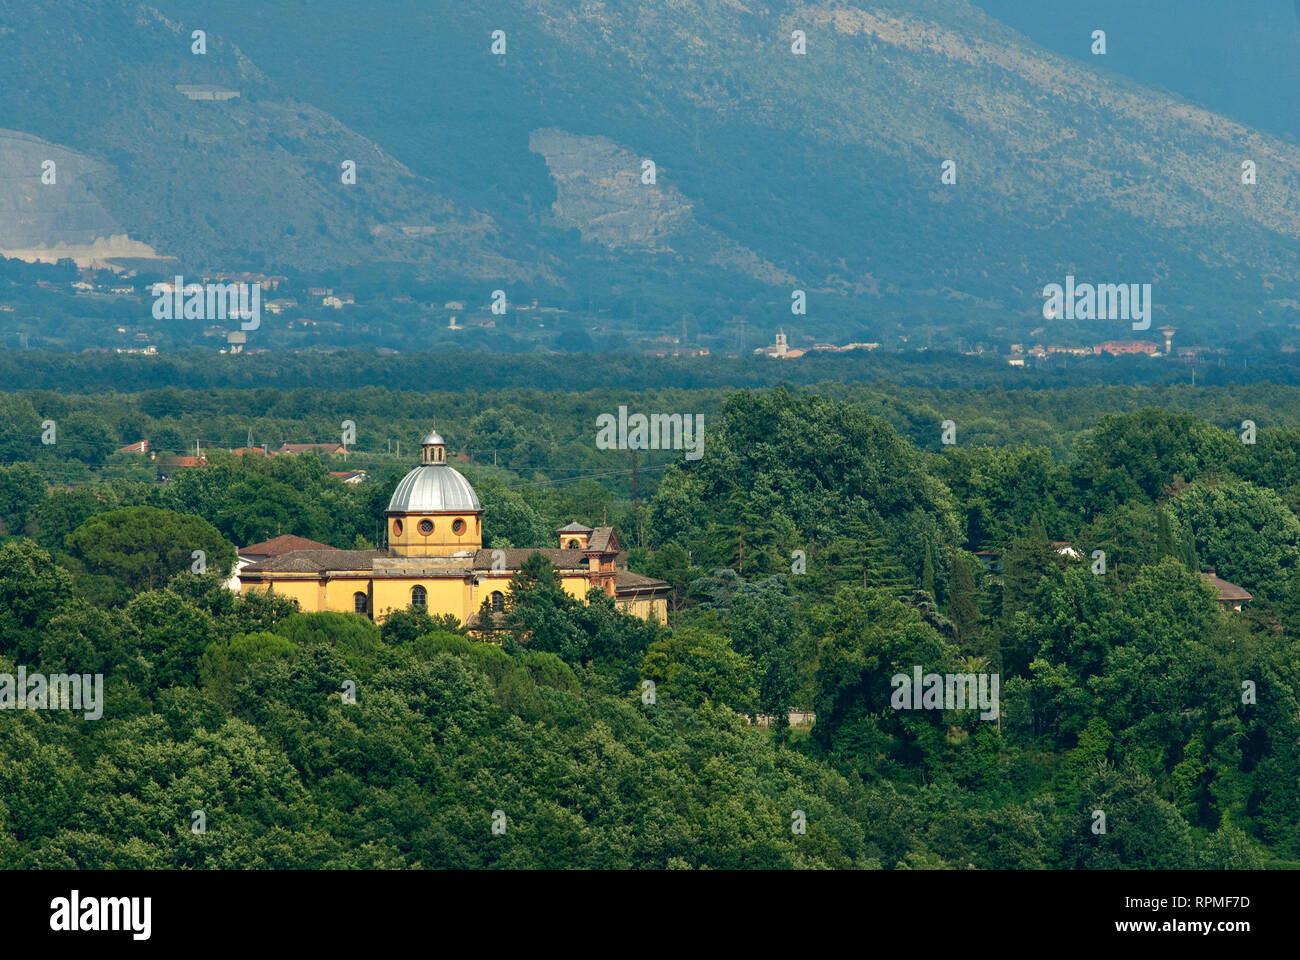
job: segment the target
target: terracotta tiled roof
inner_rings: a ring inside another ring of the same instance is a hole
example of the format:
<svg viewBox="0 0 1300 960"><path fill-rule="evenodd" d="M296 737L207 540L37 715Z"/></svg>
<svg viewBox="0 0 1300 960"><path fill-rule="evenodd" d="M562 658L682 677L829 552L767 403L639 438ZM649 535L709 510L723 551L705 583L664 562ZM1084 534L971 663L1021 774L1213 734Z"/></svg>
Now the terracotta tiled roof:
<svg viewBox="0 0 1300 960"><path fill-rule="evenodd" d="M609 526L596 527L590 537L588 545L584 552L611 552L616 553L621 548L613 527Z"/></svg>
<svg viewBox="0 0 1300 960"><path fill-rule="evenodd" d="M280 535L272 539L247 546L238 551L240 556L256 556L273 557L300 550L335 550L329 545L295 535Z"/></svg>
<svg viewBox="0 0 1300 960"><path fill-rule="evenodd" d="M288 572L317 573L330 570L345 571L371 571L376 558L388 556L387 551L379 550L340 550L330 548L322 550L298 550L248 565L241 571L241 575L269 572Z"/></svg>
<svg viewBox="0 0 1300 960"><path fill-rule="evenodd" d="M661 580L644 576L625 570L617 570L615 583L616 595L641 594L667 592L670 588L669 584Z"/></svg>
<svg viewBox="0 0 1300 960"><path fill-rule="evenodd" d="M1212 568L1209 572L1200 574L1202 578L1215 589L1220 601L1240 601L1252 600L1253 596L1242 587L1224 580L1216 575Z"/></svg>
<svg viewBox="0 0 1300 960"><path fill-rule="evenodd" d="M567 550L548 548L509 548L503 550L505 567L509 572L518 570L526 559L534 553L541 553L555 568L563 570L588 569L589 564L582 550ZM476 570L492 570L495 550L491 549L480 549L474 554L472 568Z"/></svg>

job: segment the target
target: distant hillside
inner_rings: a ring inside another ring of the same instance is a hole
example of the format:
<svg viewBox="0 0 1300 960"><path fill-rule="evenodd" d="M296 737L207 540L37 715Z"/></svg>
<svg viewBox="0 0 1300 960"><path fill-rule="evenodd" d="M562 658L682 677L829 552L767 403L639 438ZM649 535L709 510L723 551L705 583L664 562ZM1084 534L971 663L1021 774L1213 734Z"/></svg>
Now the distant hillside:
<svg viewBox="0 0 1300 960"><path fill-rule="evenodd" d="M187 262L234 267L412 264L427 276L471 278L485 287L543 285L621 316L674 326L685 312L715 331L741 312L760 330L786 323L910 336L922 329L1003 341L1076 336L1089 341L1131 335L1127 320L1059 323L1043 333L1041 289L1071 273L1086 281L1154 284L1153 328L1168 323L1205 341L1300 320L1300 147L1082 60L1050 52L963 0L791 4L700 0L663 5L621 0L577 6L565 0L491 0L473 5L396 0L359 13L352 0L297 2L157 0L162 13L132 3L0 0L0 21L27 25L0 36L0 126L45 139L104 164L107 176L92 196L130 236ZM176 85L211 84L240 92L235 100L191 101ZM789 294L797 286L810 294L807 318L791 318ZM358 184L339 184L339 163L357 159ZM189 53L193 29L208 30L206 56ZM1245 159L1257 163L1258 184L1240 183ZM506 56L490 53L494 29L506 32ZM806 56L790 51L794 30L807 34ZM939 182L944 160L955 163L956 185ZM647 158L657 165L654 184L640 179Z"/></svg>
<svg viewBox="0 0 1300 960"><path fill-rule="evenodd" d="M973 0L979 7L1046 47L1064 55L1172 92L1248 125L1294 139L1300 138L1300 0L1141 0L1093 0L1079 4L1044 3L1040 0ZM1091 32L1106 29L1108 42L1104 58L1091 54Z"/></svg>
<svg viewBox="0 0 1300 960"><path fill-rule="evenodd" d="M376 145L324 113L276 89L247 57L215 30L208 30L206 55L191 53L191 28L143 5L100 1L31 3L0 0L0 22L23 23L25 30L0 33L0 84L6 91L0 124L53 142L47 153L58 160L76 150L92 158L81 167L67 164L53 186L40 183L39 151L9 149L0 154L7 164L0 185L0 212L21 196L35 223L48 223L48 245L107 231L114 222L161 253L198 266L290 264L309 269L379 260L426 262L470 275L508 270L531 273L500 251L489 215L455 204ZM186 89L206 85L239 93L229 100L193 99ZM0 225L3 246L31 246L31 227L17 232ZM108 211L93 225L63 221L80 207ZM359 170L355 186L341 183L341 163L354 160ZM10 132L0 145L23 142Z"/></svg>

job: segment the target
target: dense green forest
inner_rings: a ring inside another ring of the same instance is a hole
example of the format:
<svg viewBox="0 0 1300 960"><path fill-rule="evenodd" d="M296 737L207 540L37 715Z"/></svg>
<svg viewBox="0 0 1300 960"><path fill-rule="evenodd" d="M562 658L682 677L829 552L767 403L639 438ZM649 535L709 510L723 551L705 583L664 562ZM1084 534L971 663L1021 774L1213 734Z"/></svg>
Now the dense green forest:
<svg viewBox="0 0 1300 960"><path fill-rule="evenodd" d="M1160 868L1300 866L1300 453L1300 391L1279 385L1086 387L1040 392L875 383L798 388L452 392L177 389L81 396L34 392L0 396L8 428L0 444L0 671L103 673L103 719L57 710L6 711L0 724L0 866L69 867ZM283 531L346 547L376 544L382 511L421 431L436 424L483 501L487 545L551 547L559 524L608 520L620 528L631 569L673 585L668 627L626 617L596 592L585 605L566 595L539 554L514 578L503 621L486 637L412 608L376 625L361 616L297 612L284 598L239 597L222 586L237 547ZM703 457L595 449L595 416L618 407L705 415ZM913 672L999 675L1000 709L896 709L893 676ZM357 442L345 465L371 474L356 487L332 477L343 457L230 455L223 446L332 439L345 416L357 422ZM139 438L190 452L196 435L210 456L207 466L170 471L114 449ZM1210 570L1254 595L1240 611L1223 607L1201 574ZM789 710L816 712L812 728L788 727ZM59 423L59 442L40 444L42 420ZM940 442L945 419L956 422L956 444ZM193 550L205 551L206 573L192 572Z"/></svg>
<svg viewBox="0 0 1300 960"><path fill-rule="evenodd" d="M1145 357L1104 355L1085 361L1054 357L1013 369L997 355L967 356L939 350L807 355L795 361L779 362L763 357L654 358L631 352L593 355L544 352L506 357L469 349L391 353L363 350L221 355L209 350L192 350L156 356L97 353L73 354L33 349L0 353L0 385L9 390L42 390L73 394L164 389L258 388L335 390L374 387L406 391L526 389L543 384L554 390L583 391L602 384L640 390L674 387L690 389L873 382L934 388L964 388L1014 391L1106 386L1278 384L1300 386L1300 366L1286 354L1204 358L1194 363Z"/></svg>

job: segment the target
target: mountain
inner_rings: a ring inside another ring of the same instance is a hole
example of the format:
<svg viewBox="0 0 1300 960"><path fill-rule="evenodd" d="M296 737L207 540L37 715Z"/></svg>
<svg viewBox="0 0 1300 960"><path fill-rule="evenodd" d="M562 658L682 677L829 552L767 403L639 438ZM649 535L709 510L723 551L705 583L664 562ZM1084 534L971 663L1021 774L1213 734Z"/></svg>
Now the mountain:
<svg viewBox="0 0 1300 960"><path fill-rule="evenodd" d="M1103 70L1116 72L1153 87L1162 88L1240 122L1294 140L1300 137L1300 0L1141 0L1090 0L1085 4L1046 4L1038 0L974 0L980 8L1046 48ZM1092 54L1092 31L1103 28L1108 36L1105 56Z"/></svg>
<svg viewBox="0 0 1300 960"><path fill-rule="evenodd" d="M8 92L0 119L0 157L6 160L0 206L0 251L29 246L39 226L47 245L76 244L119 227L160 254L200 268L290 264L306 270L373 261L423 262L468 275L536 271L515 261L496 241L491 216L448 199L439 188L325 112L280 93L241 51L218 33L207 33L205 54L192 53L191 29L145 5L107 2L30 4L0 0L0 85ZM56 159L55 183L42 184L40 158ZM343 161L354 160L360 172L355 186L342 183ZM91 210L98 211L93 227L85 220Z"/></svg>
<svg viewBox="0 0 1300 960"><path fill-rule="evenodd" d="M103 0L0 3L0 128L43 139L104 166L91 195L123 233L163 254L208 267L326 269L396 264L441 280L461 278L474 289L546 290L559 301L671 328L685 312L715 332L742 314L761 327L784 325L805 336L1027 338L1113 339L1132 335L1127 320L1044 321L1042 287L1074 274L1081 282L1153 284L1153 328L1169 323L1209 344L1292 323L1300 300L1300 150L1294 143L1097 63L1051 51L965 0L792 3L686 0L664 5L618 0L578 5L562 0L493 0L469 5L400 0L359 10L351 1L157 0L156 7ZM194 101L176 87L206 84L240 93L227 101ZM808 291L808 316L790 315L791 289ZM342 160L358 160L357 185L339 183ZM189 52L195 29L207 30L207 54ZM1242 184L1242 161L1255 163L1259 182ZM492 55L493 30L505 31L505 56ZM806 34L806 55L791 52L794 30ZM956 184L940 182L946 160L955 163Z"/></svg>

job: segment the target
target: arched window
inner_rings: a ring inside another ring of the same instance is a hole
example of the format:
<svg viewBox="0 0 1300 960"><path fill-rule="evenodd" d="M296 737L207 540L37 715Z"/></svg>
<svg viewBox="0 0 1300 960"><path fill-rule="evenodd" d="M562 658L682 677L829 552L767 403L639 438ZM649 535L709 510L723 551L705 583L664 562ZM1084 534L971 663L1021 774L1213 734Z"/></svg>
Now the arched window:
<svg viewBox="0 0 1300 960"><path fill-rule="evenodd" d="M504 609L504 597L501 591L493 591L490 596L491 608L493 612L502 612Z"/></svg>
<svg viewBox="0 0 1300 960"><path fill-rule="evenodd" d="M423 607L427 607L427 591L423 586L417 585L411 590L411 601L413 606Z"/></svg>
<svg viewBox="0 0 1300 960"><path fill-rule="evenodd" d="M363 615L368 614L368 598L365 592L358 591L354 593L354 612Z"/></svg>
<svg viewBox="0 0 1300 960"><path fill-rule="evenodd" d="M581 547L579 540L574 539L569 541L567 545L568 549L580 549Z"/></svg>

